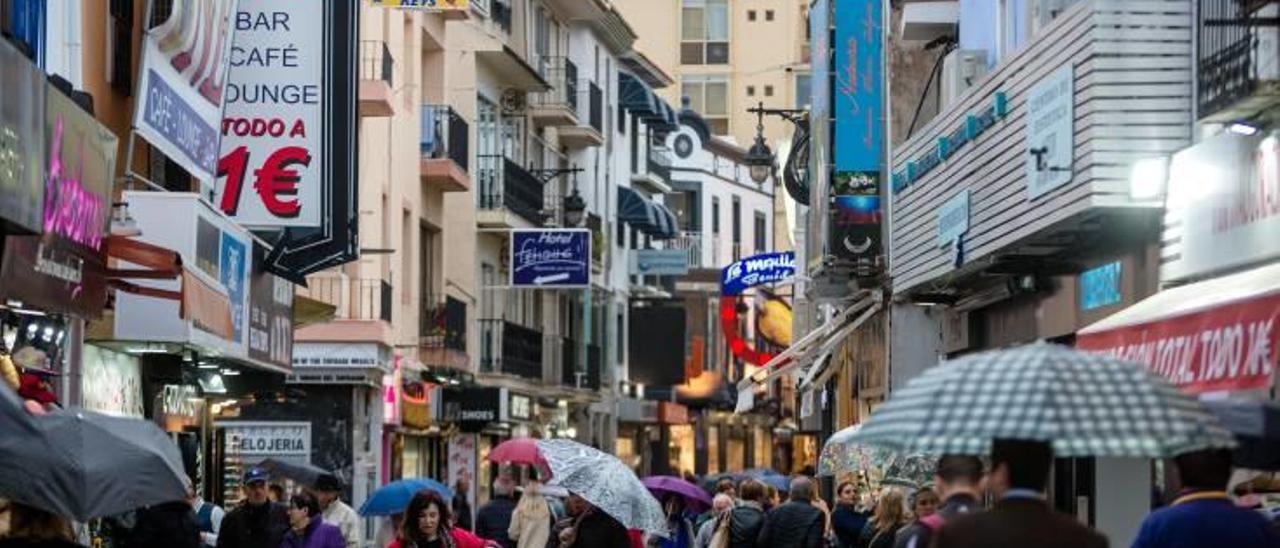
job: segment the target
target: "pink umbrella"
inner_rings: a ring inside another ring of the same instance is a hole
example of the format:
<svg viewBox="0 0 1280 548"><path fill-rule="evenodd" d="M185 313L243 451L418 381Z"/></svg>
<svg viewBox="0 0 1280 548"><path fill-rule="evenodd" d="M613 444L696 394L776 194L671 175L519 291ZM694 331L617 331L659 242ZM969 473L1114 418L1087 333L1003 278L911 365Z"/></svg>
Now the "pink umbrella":
<svg viewBox="0 0 1280 548"><path fill-rule="evenodd" d="M536 466L543 471L550 471L549 466L541 454L537 444L537 439L525 437L511 439L496 446L489 452L487 460L494 463L502 464L506 463L515 464L524 464Z"/></svg>

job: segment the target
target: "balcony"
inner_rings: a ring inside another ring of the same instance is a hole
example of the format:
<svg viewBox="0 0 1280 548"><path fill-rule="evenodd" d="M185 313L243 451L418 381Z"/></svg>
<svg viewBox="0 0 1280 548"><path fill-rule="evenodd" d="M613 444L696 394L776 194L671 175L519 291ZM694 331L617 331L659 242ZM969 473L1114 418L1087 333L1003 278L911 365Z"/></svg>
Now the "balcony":
<svg viewBox="0 0 1280 548"><path fill-rule="evenodd" d="M682 231L677 237L667 242L668 249L679 249L687 251L688 259L688 264L691 269L702 268L711 268L713 265L704 259L704 245L703 241L704 235L700 232Z"/></svg>
<svg viewBox="0 0 1280 548"><path fill-rule="evenodd" d="M631 177L633 184L641 187L653 194L668 194L672 192L670 185L671 177L671 159L667 148L652 147L649 151L644 164L639 173L633 173Z"/></svg>
<svg viewBox="0 0 1280 548"><path fill-rule="evenodd" d="M308 277L307 287L297 286L297 295L326 303L336 308L333 320L327 323L307 326L297 330L294 337L299 341L323 341L342 342L391 341L390 324L393 318L393 286L385 280L352 278L328 273Z"/></svg>
<svg viewBox="0 0 1280 548"><path fill-rule="evenodd" d="M564 57L549 57L540 61L541 66L539 71L552 87L549 91L529 94L528 113L538 127L552 126L557 127L578 125L577 109L578 105L577 66Z"/></svg>
<svg viewBox="0 0 1280 548"><path fill-rule="evenodd" d="M467 350L467 306L465 302L447 296L429 295L420 301L419 359L426 366L440 366L464 369L469 365Z"/></svg>
<svg viewBox="0 0 1280 548"><path fill-rule="evenodd" d="M1202 122L1230 122L1249 119L1280 104L1280 25L1277 21L1277 3L1257 0L1199 0L1198 20L1197 60L1199 71L1197 94L1198 113Z"/></svg>
<svg viewBox="0 0 1280 548"><path fill-rule="evenodd" d="M562 384L572 388L595 390L600 388L600 375L602 355L601 348L597 345L586 344L587 356L585 368L579 366L578 358L581 354L582 342L567 337L562 339Z"/></svg>
<svg viewBox="0 0 1280 548"><path fill-rule="evenodd" d="M537 381L542 379L542 365L543 337L541 332L502 319L483 319L479 322L481 344L480 369L482 373L508 374Z"/></svg>
<svg viewBox="0 0 1280 548"><path fill-rule="evenodd" d="M477 177L479 185L477 196L479 213L477 221L481 226L495 228L527 228L541 226L546 222L546 200L544 194L544 183L525 168L502 155L478 155Z"/></svg>
<svg viewBox="0 0 1280 548"><path fill-rule="evenodd" d="M603 129L603 94L601 88L593 82L588 82L581 91L586 95L585 100L578 110L585 106L586 113L579 112L579 120L585 119L589 125L576 124L559 128L560 143L571 149L578 149L601 146L604 142Z"/></svg>
<svg viewBox="0 0 1280 548"><path fill-rule="evenodd" d="M467 192L471 186L471 179L468 171L469 165L468 124L448 105L422 105L420 142L421 160L420 176L426 185L435 187L444 192Z"/></svg>
<svg viewBox="0 0 1280 548"><path fill-rule="evenodd" d="M363 117L390 117L394 111L391 101L393 85L394 60L385 42L372 40L361 40L360 45L359 88L359 114Z"/></svg>

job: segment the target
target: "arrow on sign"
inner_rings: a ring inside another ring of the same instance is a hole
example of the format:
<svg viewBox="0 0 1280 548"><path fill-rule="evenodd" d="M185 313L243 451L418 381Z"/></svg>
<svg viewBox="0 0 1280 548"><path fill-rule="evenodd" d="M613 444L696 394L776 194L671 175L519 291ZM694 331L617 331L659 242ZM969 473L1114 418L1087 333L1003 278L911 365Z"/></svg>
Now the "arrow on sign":
<svg viewBox="0 0 1280 548"><path fill-rule="evenodd" d="M537 285L544 285L550 283L565 281L570 278L570 273L566 272L561 273L535 277L532 282Z"/></svg>
<svg viewBox="0 0 1280 548"><path fill-rule="evenodd" d="M324 2L325 17L323 75L324 136L321 145L324 157L321 225L317 228L291 228L285 229L264 261L263 269L305 287L307 274L352 261L358 257L357 180L357 84L356 75L359 2L328 0Z"/></svg>

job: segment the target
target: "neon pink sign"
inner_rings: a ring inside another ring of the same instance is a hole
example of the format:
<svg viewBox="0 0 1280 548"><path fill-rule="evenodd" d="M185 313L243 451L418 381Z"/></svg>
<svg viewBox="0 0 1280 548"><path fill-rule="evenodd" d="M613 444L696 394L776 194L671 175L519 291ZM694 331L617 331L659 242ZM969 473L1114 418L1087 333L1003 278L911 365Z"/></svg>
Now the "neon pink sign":
<svg viewBox="0 0 1280 548"><path fill-rule="evenodd" d="M82 137L79 144L77 172L73 175L64 170L61 156L63 141L63 121L60 116L56 121L50 151L43 224L44 232L58 235L96 251L100 251L107 212L105 200L84 187L82 181L84 166L84 145Z"/></svg>

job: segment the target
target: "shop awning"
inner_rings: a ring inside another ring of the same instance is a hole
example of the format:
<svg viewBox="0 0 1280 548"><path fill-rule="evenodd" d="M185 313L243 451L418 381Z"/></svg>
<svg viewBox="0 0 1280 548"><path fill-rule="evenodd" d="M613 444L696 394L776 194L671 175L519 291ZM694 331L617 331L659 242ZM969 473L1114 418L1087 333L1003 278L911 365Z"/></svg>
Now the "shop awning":
<svg viewBox="0 0 1280 548"><path fill-rule="evenodd" d="M821 386L834 370L828 367L832 351L855 330L860 327L880 310L882 293L862 289L854 297L853 301L828 321L810 332L768 362L755 374L738 382L738 393L737 412L749 411L753 405L754 389L798 368L803 372L799 386L802 391L812 386Z"/></svg>
<svg viewBox="0 0 1280 548"><path fill-rule="evenodd" d="M679 233L679 222L677 217L669 208L662 204L653 204L659 216L663 220L662 224L664 229L661 234L654 235L656 239L671 239L677 237Z"/></svg>
<svg viewBox="0 0 1280 548"><path fill-rule="evenodd" d="M618 187L618 217L620 221L625 222L646 233L651 233L656 230L660 222L659 214L651 201L638 192L628 187Z"/></svg>
<svg viewBox="0 0 1280 548"><path fill-rule="evenodd" d="M626 72L619 72L619 102L622 107L637 115L652 115L656 112L657 106L656 98L650 87L638 78Z"/></svg>
<svg viewBox="0 0 1280 548"><path fill-rule="evenodd" d="M1122 359L1143 363L1184 390L1193 393L1230 390L1266 389L1271 387L1277 348L1280 344L1280 263L1240 273L1164 290L1080 331L1076 343L1077 348L1105 353Z"/></svg>

